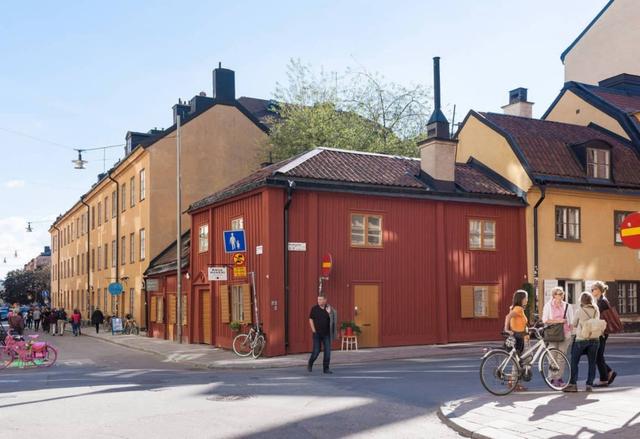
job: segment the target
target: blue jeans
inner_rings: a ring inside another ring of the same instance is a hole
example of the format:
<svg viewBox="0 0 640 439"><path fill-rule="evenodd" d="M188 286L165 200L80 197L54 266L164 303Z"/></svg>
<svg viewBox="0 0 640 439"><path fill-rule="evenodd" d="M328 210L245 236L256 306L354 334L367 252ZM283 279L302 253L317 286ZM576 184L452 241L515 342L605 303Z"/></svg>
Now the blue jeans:
<svg viewBox="0 0 640 439"><path fill-rule="evenodd" d="M74 323L72 321L72 330L74 335L79 335L80 329L80 324Z"/></svg>
<svg viewBox="0 0 640 439"><path fill-rule="evenodd" d="M599 342L598 338L593 340L578 340L573 343L571 355L571 373L570 384L577 384L578 372L578 368L580 360L583 355L587 355L588 359L588 375L586 385L593 385L596 371L596 358L599 346Z"/></svg>
<svg viewBox="0 0 640 439"><path fill-rule="evenodd" d="M324 352L323 359L323 370L325 371L329 369L331 353L331 337L328 335L324 336L314 332L313 337L313 350L309 360L308 364L311 368L319 355L322 343Z"/></svg>

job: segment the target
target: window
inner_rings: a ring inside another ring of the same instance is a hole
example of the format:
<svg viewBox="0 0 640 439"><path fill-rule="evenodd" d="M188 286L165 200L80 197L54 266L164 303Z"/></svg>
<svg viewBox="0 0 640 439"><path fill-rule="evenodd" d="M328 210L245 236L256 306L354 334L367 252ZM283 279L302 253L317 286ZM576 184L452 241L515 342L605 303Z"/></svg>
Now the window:
<svg viewBox="0 0 640 439"><path fill-rule="evenodd" d="M104 201L104 223L106 223L107 222L109 218L108 213L108 202L109 198L105 196Z"/></svg>
<svg viewBox="0 0 640 439"><path fill-rule="evenodd" d="M139 233L140 235L139 242L140 240L140 261L141 261L145 259L146 251L145 229L141 229Z"/></svg>
<svg viewBox="0 0 640 439"><path fill-rule="evenodd" d="M157 302L157 312L156 310L157 320L156 318L157 323L164 323L164 301L162 297L158 297Z"/></svg>
<svg viewBox="0 0 640 439"><path fill-rule="evenodd" d="M117 253L116 240L112 240L112 244L111 261L111 265L112 267L116 267L117 265Z"/></svg>
<svg viewBox="0 0 640 439"><path fill-rule="evenodd" d="M102 212L102 206L101 202L98 202L98 226L102 225L101 224ZM106 218L105 221L106 223ZM105 205L106 207L106 204Z"/></svg>
<svg viewBox="0 0 640 439"><path fill-rule="evenodd" d="M135 261L135 234L131 232L130 237L129 249L130 257L130 263L134 263Z"/></svg>
<svg viewBox="0 0 640 439"><path fill-rule="evenodd" d="M382 217L378 215L352 214L351 217L351 245L361 247L382 247Z"/></svg>
<svg viewBox="0 0 640 439"><path fill-rule="evenodd" d="M618 292L618 310L620 314L636 314L638 311L638 282L617 282Z"/></svg>
<svg viewBox="0 0 640 439"><path fill-rule="evenodd" d="M495 220L491 220L469 219L469 248L472 250L496 250L496 224Z"/></svg>
<svg viewBox="0 0 640 439"><path fill-rule="evenodd" d="M121 239L121 265L125 265L126 263L126 236L122 236Z"/></svg>
<svg viewBox="0 0 640 439"><path fill-rule="evenodd" d="M199 227L199 252L204 252L208 251L208 224L206 224Z"/></svg>
<svg viewBox="0 0 640 439"><path fill-rule="evenodd" d="M70 261L71 262L70 267L70 273L69 277L73 277L74 275L74 258L71 258Z"/></svg>
<svg viewBox="0 0 640 439"><path fill-rule="evenodd" d="M79 238L80 234L80 218L76 218L76 239Z"/></svg>
<svg viewBox="0 0 640 439"><path fill-rule="evenodd" d="M568 207L556 206L555 215L556 226L555 228L557 240L576 241L580 241L580 209L575 207Z"/></svg>
<svg viewBox="0 0 640 439"><path fill-rule="evenodd" d="M121 192L120 190L121 196L121 210L123 213L126 209L126 183L123 183L121 186Z"/></svg>
<svg viewBox="0 0 640 439"><path fill-rule="evenodd" d="M231 230L244 230L244 224L243 217L239 217L234 219L231 221Z"/></svg>
<svg viewBox="0 0 640 439"><path fill-rule="evenodd" d="M622 241L620 233L620 227L625 217L632 213L628 211L614 211L614 245L622 245Z"/></svg>
<svg viewBox="0 0 640 439"><path fill-rule="evenodd" d="M102 257L102 247L100 246L98 246L97 253L97 267L98 271L102 269L102 265L101 261Z"/></svg>
<svg viewBox="0 0 640 439"><path fill-rule="evenodd" d="M231 288L231 303L232 307L231 312L231 317L232 321L244 322L244 318L242 285L232 285Z"/></svg>
<svg viewBox="0 0 640 439"><path fill-rule="evenodd" d="M151 296L150 301L150 305L149 310L150 314L150 318L149 318L151 322L156 322L157 320L157 305L158 297L156 296Z"/></svg>
<svg viewBox="0 0 640 439"><path fill-rule="evenodd" d="M83 252L81 260L81 274L85 274L85 255Z"/></svg>
<svg viewBox="0 0 640 439"><path fill-rule="evenodd" d="M145 171L146 170L142 169L139 174L140 186L140 201L144 200L146 196L146 188Z"/></svg>
<svg viewBox="0 0 640 439"><path fill-rule="evenodd" d="M135 288L130 288L129 293L129 313L132 315L134 315L135 309L134 311L134 307L135 299L134 301L135 295Z"/></svg>
<svg viewBox="0 0 640 439"><path fill-rule="evenodd" d="M91 270L92 272L95 271L95 248L91 250Z"/></svg>
<svg viewBox="0 0 640 439"><path fill-rule="evenodd" d="M589 177L596 178L607 179L609 178L610 162L610 151L605 149L587 148L587 173Z"/></svg>
<svg viewBox="0 0 640 439"><path fill-rule="evenodd" d="M107 288L104 288L103 293L103 309L106 314L107 308Z"/></svg>
<svg viewBox="0 0 640 439"><path fill-rule="evenodd" d="M135 193L136 195L135 188L135 176L134 176L130 178L130 192L129 196L130 200L130 207L134 207L135 205Z"/></svg>
<svg viewBox="0 0 640 439"><path fill-rule="evenodd" d="M116 190L112 192L112 201L111 206L112 218L115 218L117 215L118 208L117 197L117 190Z"/></svg>
<svg viewBox="0 0 640 439"><path fill-rule="evenodd" d="M70 225L70 239L73 243L74 237L74 227L73 220Z"/></svg>
<svg viewBox="0 0 640 439"><path fill-rule="evenodd" d="M109 259L108 244L105 244L104 247L104 252L103 269L108 269L109 265Z"/></svg>
<svg viewBox="0 0 640 439"><path fill-rule="evenodd" d="M488 286L486 285L476 285L472 286L461 286L461 318L498 318L500 306L499 302L501 294L499 285Z"/></svg>

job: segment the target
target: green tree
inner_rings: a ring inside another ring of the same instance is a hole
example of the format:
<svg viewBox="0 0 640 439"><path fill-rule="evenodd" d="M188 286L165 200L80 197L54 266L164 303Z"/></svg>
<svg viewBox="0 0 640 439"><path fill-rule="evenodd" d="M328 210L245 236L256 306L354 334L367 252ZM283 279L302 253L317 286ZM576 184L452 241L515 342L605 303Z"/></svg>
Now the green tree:
<svg viewBox="0 0 640 439"><path fill-rule="evenodd" d="M4 285L3 300L7 303L27 303L37 299L41 301L40 292L50 290L50 271L47 269L40 269L35 271L17 270L12 271L7 274ZM28 296L32 297L31 301Z"/></svg>
<svg viewBox="0 0 640 439"><path fill-rule="evenodd" d="M309 65L293 58L287 68L287 85L277 84L275 96L279 118L272 120L269 150L274 161L284 159L320 146L411 156L417 156L417 140L421 137L430 113L429 95L423 86L406 87L386 81L382 76L362 70L349 69L341 75L322 71L316 75Z"/></svg>

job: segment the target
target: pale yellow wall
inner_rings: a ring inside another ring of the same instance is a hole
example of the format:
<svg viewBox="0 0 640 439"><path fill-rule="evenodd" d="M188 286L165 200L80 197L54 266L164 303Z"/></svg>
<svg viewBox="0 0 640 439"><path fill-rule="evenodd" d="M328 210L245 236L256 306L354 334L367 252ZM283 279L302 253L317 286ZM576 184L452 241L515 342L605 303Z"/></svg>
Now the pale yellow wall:
<svg viewBox="0 0 640 439"><path fill-rule="evenodd" d="M466 162L472 156L526 192L533 185L516 155L504 137L471 115L461 130L458 135L458 144L456 154L456 162Z"/></svg>
<svg viewBox="0 0 640 439"><path fill-rule="evenodd" d="M185 124L181 130L182 210L186 210L190 204L207 196L244 177L259 168L260 158L259 153L268 136L236 108L224 105L217 105ZM176 140L175 133L160 141L150 149L153 199L151 205L151 228L153 240L150 244L151 255L156 255L176 239L176 165ZM183 232L190 227L190 215L183 215L182 220Z"/></svg>
<svg viewBox="0 0 640 439"><path fill-rule="evenodd" d="M610 131L620 135L628 139L628 135L616 120L584 100L572 92L568 90L557 103L549 114L547 115L546 120L573 124L585 126L594 123Z"/></svg>
<svg viewBox="0 0 640 439"><path fill-rule="evenodd" d="M640 58L637 54L637 45L640 38L640 8L637 0L616 0L569 52L565 58L565 81L574 81L595 84L604 79L623 73L640 75Z"/></svg>

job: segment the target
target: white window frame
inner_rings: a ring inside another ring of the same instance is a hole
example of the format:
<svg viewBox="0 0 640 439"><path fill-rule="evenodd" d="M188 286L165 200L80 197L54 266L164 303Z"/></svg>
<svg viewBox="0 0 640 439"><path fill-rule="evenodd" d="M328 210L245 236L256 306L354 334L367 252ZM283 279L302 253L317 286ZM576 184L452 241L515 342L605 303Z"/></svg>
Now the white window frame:
<svg viewBox="0 0 640 439"><path fill-rule="evenodd" d="M610 179L610 150L599 148L587 148L586 157L587 155L587 173L589 177L593 178L606 179Z"/></svg>
<svg viewBox="0 0 640 439"><path fill-rule="evenodd" d="M556 240L560 241L579 242L581 238L581 210L579 207L569 206L555 206L554 215L555 215L554 220L555 224L554 227ZM570 222L570 212L574 212L577 214L574 222ZM559 210L561 217L561 224L558 223L558 214ZM571 226L575 227L573 236L571 234ZM561 225L562 231L558 230Z"/></svg>
<svg viewBox="0 0 640 439"><path fill-rule="evenodd" d="M142 261L146 259L146 234L145 229L140 229L139 234L140 257L139 260Z"/></svg>
<svg viewBox="0 0 640 439"><path fill-rule="evenodd" d="M199 249L199 253L207 252L209 248L208 246L209 242L209 230L208 223L200 226L199 229L198 241L199 243L198 247Z"/></svg>
<svg viewBox="0 0 640 439"><path fill-rule="evenodd" d="M141 201L143 201L146 197L146 176L145 169L143 169L139 171L140 188L139 199Z"/></svg>

